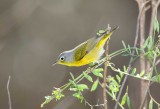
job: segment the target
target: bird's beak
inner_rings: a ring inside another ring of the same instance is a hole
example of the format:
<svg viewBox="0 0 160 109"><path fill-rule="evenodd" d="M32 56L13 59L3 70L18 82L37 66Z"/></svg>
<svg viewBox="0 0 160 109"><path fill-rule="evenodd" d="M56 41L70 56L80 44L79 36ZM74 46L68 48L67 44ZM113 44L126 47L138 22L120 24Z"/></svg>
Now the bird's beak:
<svg viewBox="0 0 160 109"><path fill-rule="evenodd" d="M53 63L52 66L54 66L59 62L57 61Z"/></svg>

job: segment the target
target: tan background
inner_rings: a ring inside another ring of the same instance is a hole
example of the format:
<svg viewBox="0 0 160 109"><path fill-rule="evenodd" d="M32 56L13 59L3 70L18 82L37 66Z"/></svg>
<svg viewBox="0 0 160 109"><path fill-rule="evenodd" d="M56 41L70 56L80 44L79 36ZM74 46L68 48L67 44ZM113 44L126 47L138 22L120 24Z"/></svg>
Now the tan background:
<svg viewBox="0 0 160 109"><path fill-rule="evenodd" d="M133 44L134 37L136 29L136 20L138 12L137 5L134 0L0 0L0 109L8 109L8 103L6 87L8 76L11 75L11 79L10 88L13 109L39 109L41 104L44 100L44 96L51 94L52 87L57 87L63 84L69 77L69 73L67 73L71 71L77 75L83 71L85 67L77 68L71 68L59 65L52 67L52 63L56 60L57 57L62 51L70 49L91 37L93 37L98 30L106 28L108 23L113 27L118 26L119 24L120 28L115 33L112 37L110 43L110 53L123 47L122 46L121 41L123 40L127 43ZM79 101L72 97L71 94L67 94L66 98L59 102L53 101L44 108L49 109L89 109L89 107L79 103ZM90 100L92 104L96 103L98 99L102 100L102 89L86 96L88 100ZM136 105L138 101L136 98L138 96L135 91L139 89L137 82L138 80L134 80L135 82L131 81L131 92L132 100L136 101L132 103ZM127 65L129 58L117 58L117 57L112 60L116 65L116 67L122 67L123 65ZM108 104L111 106L114 104Z"/></svg>

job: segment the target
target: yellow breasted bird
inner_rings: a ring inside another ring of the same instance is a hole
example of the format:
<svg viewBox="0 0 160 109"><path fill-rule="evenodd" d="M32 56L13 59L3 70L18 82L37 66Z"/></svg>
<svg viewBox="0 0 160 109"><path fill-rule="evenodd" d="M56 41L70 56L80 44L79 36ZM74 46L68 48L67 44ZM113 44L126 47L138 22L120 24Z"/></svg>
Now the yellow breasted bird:
<svg viewBox="0 0 160 109"><path fill-rule="evenodd" d="M107 30L102 32L101 34L96 36L96 37L91 38L84 42L72 49L67 51L62 52L58 57L56 62L52 65L59 64L60 64L68 66L81 66L89 64L93 62L97 62L103 54L105 52L104 47L104 46L106 42L110 37L112 34L118 27L115 28L108 32Z"/></svg>

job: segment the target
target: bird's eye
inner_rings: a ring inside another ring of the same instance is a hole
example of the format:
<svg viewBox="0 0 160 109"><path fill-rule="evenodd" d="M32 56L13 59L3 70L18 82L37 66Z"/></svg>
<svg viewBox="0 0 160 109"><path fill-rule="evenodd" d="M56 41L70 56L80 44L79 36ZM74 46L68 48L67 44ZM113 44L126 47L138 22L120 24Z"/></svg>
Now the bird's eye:
<svg viewBox="0 0 160 109"><path fill-rule="evenodd" d="M59 58L61 59L59 60L64 61L64 57L63 56Z"/></svg>

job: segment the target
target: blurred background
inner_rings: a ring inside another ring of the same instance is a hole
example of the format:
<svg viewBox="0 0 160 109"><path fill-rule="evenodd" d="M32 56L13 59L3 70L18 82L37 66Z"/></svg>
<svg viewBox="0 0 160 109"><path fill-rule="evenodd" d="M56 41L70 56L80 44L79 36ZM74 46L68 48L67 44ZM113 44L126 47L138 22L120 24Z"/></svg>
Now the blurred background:
<svg viewBox="0 0 160 109"><path fill-rule="evenodd" d="M63 51L71 49L77 45L91 37L95 36L96 32L100 29L105 29L109 23L111 27L120 26L120 27L113 35L110 41L110 52L116 51L122 47L121 41L123 40L127 43L133 45L136 28L136 21L138 13L138 8L136 2L133 0L0 0L0 109L8 109L8 100L6 87L9 74L11 76L10 89L12 104L12 109L40 109L40 105L44 100L44 95L50 95L53 87L58 87L66 82L69 77L69 71L78 76L86 67L75 68L58 65L52 67L53 62L54 62L59 54ZM53 101L44 107L44 109L74 109L72 108L81 109L90 109L90 107L84 105L74 98L73 98L71 94L66 94L66 97L62 100L57 102ZM133 101L135 98L135 105L139 105L136 99L139 95L136 95L139 89L138 84L139 80L135 79L129 78L127 83L131 84L129 92ZM98 99L103 103L102 94L102 90L100 89L92 93L88 93L89 91L85 93L87 100L91 102L91 104L96 104ZM116 67L122 68L123 66L128 64L129 58L123 57L116 57L112 60L116 65ZM110 107L114 105L111 100L108 102ZM160 91L156 85L156 92ZM109 73L113 75L113 71Z"/></svg>

